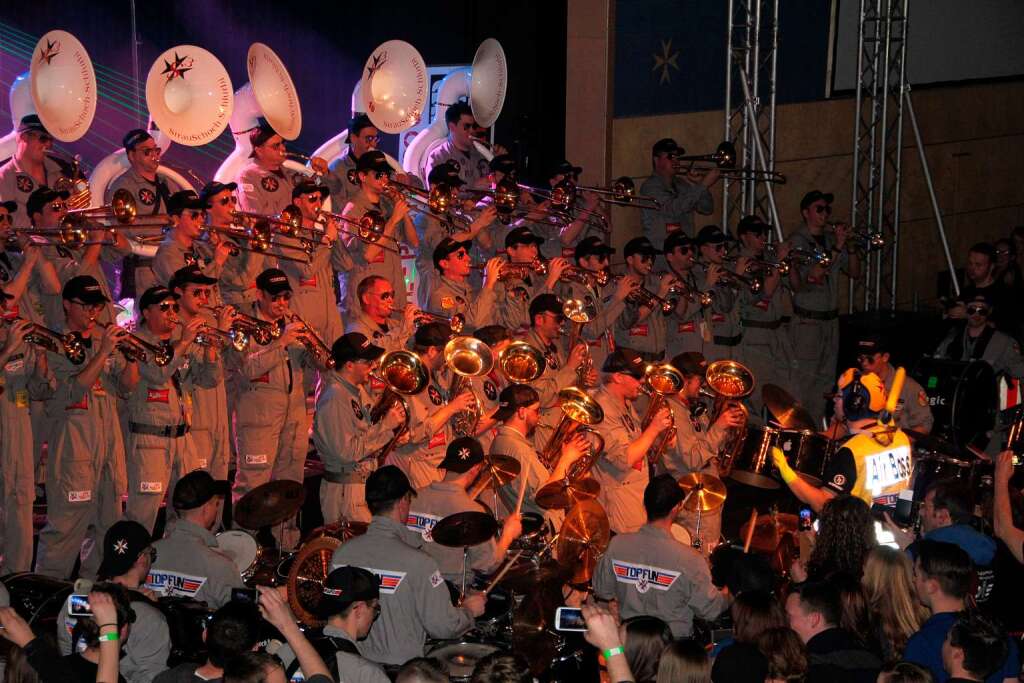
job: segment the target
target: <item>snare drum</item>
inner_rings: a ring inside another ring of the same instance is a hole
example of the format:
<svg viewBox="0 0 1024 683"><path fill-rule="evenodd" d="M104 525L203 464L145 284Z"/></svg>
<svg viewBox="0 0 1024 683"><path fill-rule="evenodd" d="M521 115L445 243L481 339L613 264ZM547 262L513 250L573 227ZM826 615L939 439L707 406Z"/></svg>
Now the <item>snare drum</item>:
<svg viewBox="0 0 1024 683"><path fill-rule="evenodd" d="M484 614L476 618L475 632L485 639L494 640L506 636L511 627L513 614L515 607L515 602L510 594L500 589L496 589L488 593Z"/></svg>
<svg viewBox="0 0 1024 683"><path fill-rule="evenodd" d="M683 526L674 522L671 526L671 534L678 542L687 547L692 547L692 539L688 530Z"/></svg>
<svg viewBox="0 0 1024 683"><path fill-rule="evenodd" d="M429 651L426 656L438 659L448 674L449 680L456 682L470 682L476 663L485 657L500 650L498 646L476 642L461 641L441 645Z"/></svg>
<svg viewBox="0 0 1024 683"><path fill-rule="evenodd" d="M219 532L216 536L219 549L232 560L243 578L247 577L255 567L259 553L259 546L254 537L245 531L237 530Z"/></svg>
<svg viewBox="0 0 1024 683"><path fill-rule="evenodd" d="M511 550L523 550L527 554L538 554L547 544L550 529L546 518L536 512L522 512L522 534L509 545Z"/></svg>

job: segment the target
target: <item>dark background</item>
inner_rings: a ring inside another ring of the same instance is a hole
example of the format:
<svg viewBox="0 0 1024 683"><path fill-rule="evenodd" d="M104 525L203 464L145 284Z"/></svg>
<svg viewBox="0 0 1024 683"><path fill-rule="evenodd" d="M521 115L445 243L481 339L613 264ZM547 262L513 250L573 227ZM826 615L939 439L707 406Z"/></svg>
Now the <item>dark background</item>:
<svg viewBox="0 0 1024 683"><path fill-rule="evenodd" d="M193 44L211 51L225 65L236 91L247 81L245 61L249 44L259 41L268 44L284 62L299 93L303 118L302 132L290 149L307 153L348 126L351 94L367 58L377 45L392 38L408 41L417 48L428 65L469 64L481 40L492 36L501 42L510 68L505 107L495 128L499 142L509 147L518 142L531 167L542 167L563 156L564 132L566 7L564 1L505 3L447 0L440 2L366 2L304 3L258 0L239 2L212 0L173 3L135 0L143 111L145 107L144 82L153 61L166 49L179 44ZM100 100L93 126L83 140L63 147L92 165L120 146L124 131L146 123L146 113L136 111L132 69L130 0L84 2L8 0L0 17L0 129L6 131L9 112L6 94L15 76L28 70L28 56L39 37L52 28L71 32L84 44L96 67ZM196 149L174 144L166 158L170 163L192 167L201 177L210 177L235 144L226 130L215 142ZM382 147L395 155L397 136L385 136Z"/></svg>

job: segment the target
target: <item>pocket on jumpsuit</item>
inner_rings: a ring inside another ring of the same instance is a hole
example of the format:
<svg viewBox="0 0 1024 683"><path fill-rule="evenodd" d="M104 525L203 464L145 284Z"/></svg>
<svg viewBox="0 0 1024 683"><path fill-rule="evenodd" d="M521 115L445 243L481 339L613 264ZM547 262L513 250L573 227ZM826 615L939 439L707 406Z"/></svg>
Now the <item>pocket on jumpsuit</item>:
<svg viewBox="0 0 1024 683"><path fill-rule="evenodd" d="M163 495L170 475L167 453L166 440L161 437L133 434L130 455L127 465L129 476L129 487L130 493L150 495Z"/></svg>
<svg viewBox="0 0 1024 683"><path fill-rule="evenodd" d="M54 477L58 484L57 495L61 497L64 504L93 503L97 486L97 474L93 449L86 447L84 440L71 438L71 434L63 434L54 446Z"/></svg>
<svg viewBox="0 0 1024 683"><path fill-rule="evenodd" d="M802 365L813 367L821 353L821 336L820 327L816 321L794 320L791 336L792 354L795 360L800 361Z"/></svg>
<svg viewBox="0 0 1024 683"><path fill-rule="evenodd" d="M257 392L249 392L241 397L246 403L245 407L241 408L235 426L237 441L238 469L266 469L272 466L277 452L279 437L284 421L286 411L285 406L270 406L271 400L258 396ZM281 399L275 398L273 402L277 402Z"/></svg>

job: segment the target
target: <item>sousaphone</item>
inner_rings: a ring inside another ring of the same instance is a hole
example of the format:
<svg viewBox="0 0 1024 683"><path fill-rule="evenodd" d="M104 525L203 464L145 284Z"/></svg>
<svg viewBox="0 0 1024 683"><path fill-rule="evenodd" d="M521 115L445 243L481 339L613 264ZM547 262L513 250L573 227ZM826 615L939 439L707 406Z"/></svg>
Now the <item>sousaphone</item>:
<svg viewBox="0 0 1024 683"><path fill-rule="evenodd" d="M83 45L70 33L60 30L53 30L46 33L37 43L32 56L29 79L31 96L36 112L47 131L56 139L62 142L74 142L84 136L93 121L97 103L96 77L91 60Z"/></svg>
<svg viewBox="0 0 1024 683"><path fill-rule="evenodd" d="M381 132L395 134L400 133L416 125L424 111L430 87L425 62L417 50L409 43L399 40L391 40L382 44L372 52L364 67L360 92L362 103L361 110L366 112L372 122Z"/></svg>
<svg viewBox="0 0 1024 683"><path fill-rule="evenodd" d="M146 97L152 120L171 140L187 146L200 146L214 141L227 126L234 108L234 98L230 77L222 64L213 54L202 48L191 45L180 45L167 50L158 57L149 71L146 84Z"/></svg>
<svg viewBox="0 0 1024 683"><path fill-rule="evenodd" d="M496 39L488 38L479 46L472 63L469 103L475 120L480 127L489 128L494 124L502 110L507 88L507 64L505 54L501 45ZM491 152L486 146L483 151Z"/></svg>

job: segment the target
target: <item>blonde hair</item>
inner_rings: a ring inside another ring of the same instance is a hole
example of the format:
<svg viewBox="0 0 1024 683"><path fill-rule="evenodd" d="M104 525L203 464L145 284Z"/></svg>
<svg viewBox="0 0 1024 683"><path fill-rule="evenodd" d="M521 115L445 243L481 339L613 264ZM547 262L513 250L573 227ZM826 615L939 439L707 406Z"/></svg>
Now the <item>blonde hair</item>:
<svg viewBox="0 0 1024 683"><path fill-rule="evenodd" d="M871 611L880 628L877 635L882 641L883 653L885 661L894 661L900 659L904 648L911 635L916 632L927 617L926 609L919 603L913 581L913 568L910 558L905 552L886 546L878 546L870 551L865 562L862 584Z"/></svg>

